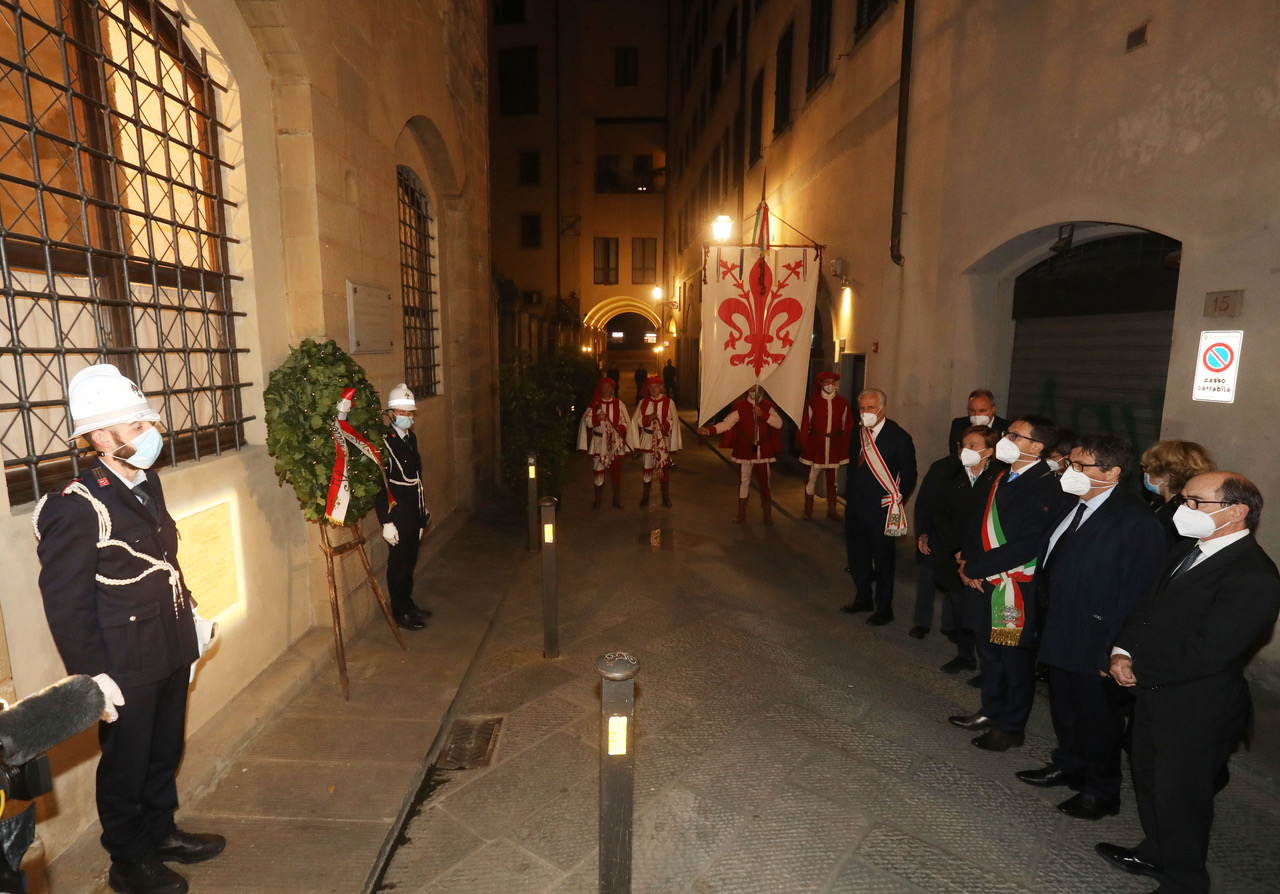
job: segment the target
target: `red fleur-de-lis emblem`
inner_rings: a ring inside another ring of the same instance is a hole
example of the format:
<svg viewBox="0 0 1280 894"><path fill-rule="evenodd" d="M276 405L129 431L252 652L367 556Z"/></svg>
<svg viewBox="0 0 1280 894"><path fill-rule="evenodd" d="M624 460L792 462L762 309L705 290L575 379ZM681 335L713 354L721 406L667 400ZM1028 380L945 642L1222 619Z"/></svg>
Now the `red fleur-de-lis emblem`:
<svg viewBox="0 0 1280 894"><path fill-rule="evenodd" d="M803 309L799 300L783 293L797 276L803 265L802 261L782 265L785 274L776 281L763 255L754 264L745 283L740 277L740 265L721 260L721 278L729 278L738 292L737 296L724 299L717 309L717 316L733 330L724 344L726 350L738 350L740 341L745 343L745 351L730 355L730 366L750 365L758 375L767 365L780 364L795 341L793 327L803 316Z"/></svg>

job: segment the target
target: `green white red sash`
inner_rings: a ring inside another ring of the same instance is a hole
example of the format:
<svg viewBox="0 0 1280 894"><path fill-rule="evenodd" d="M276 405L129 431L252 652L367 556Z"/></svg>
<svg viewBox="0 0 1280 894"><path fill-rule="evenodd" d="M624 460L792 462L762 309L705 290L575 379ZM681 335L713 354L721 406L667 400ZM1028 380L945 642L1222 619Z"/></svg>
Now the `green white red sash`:
<svg viewBox="0 0 1280 894"><path fill-rule="evenodd" d="M384 479L384 484L387 488L388 510L396 504L387 484L385 470L381 456L376 447L354 429L346 420L346 412L339 412L331 426L331 432L336 448L336 456L326 503L326 520L337 525L344 525L350 496L348 474L347 442L351 444L362 453L376 463ZM349 401L354 399L355 389L348 387L342 393L342 399Z"/></svg>
<svg viewBox="0 0 1280 894"><path fill-rule="evenodd" d="M862 457L879 484L886 492L880 504L887 508L886 521L884 532L886 536L905 536L908 532L908 525L904 509L902 496L898 486L898 479L891 474L872 437L869 428L862 426L861 431Z"/></svg>
<svg viewBox="0 0 1280 894"><path fill-rule="evenodd" d="M998 645L1015 646L1019 644L1026 618L1024 598L1019 584L1033 581L1038 560L1033 560L985 579L995 585L992 593L990 641ZM998 507L995 498L998 488L1007 473L1001 472L992 486L984 515L982 535L984 549L988 551L1008 543L1000 524Z"/></svg>

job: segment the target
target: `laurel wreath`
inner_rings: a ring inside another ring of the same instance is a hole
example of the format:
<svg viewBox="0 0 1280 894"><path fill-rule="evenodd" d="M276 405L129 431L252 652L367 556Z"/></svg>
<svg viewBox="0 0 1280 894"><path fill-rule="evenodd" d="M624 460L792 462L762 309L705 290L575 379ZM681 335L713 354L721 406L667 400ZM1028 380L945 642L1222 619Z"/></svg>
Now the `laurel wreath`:
<svg viewBox="0 0 1280 894"><path fill-rule="evenodd" d="M324 520L329 483L337 454L330 429L344 388L353 387L357 390L347 422L377 446L389 429L383 419L379 397L362 368L331 339L321 343L305 338L270 375L265 397L268 453L275 458L275 470L281 484L292 485L307 521ZM376 464L358 451L348 451L348 477L351 496L345 522L353 525L371 509L382 484L382 473Z"/></svg>

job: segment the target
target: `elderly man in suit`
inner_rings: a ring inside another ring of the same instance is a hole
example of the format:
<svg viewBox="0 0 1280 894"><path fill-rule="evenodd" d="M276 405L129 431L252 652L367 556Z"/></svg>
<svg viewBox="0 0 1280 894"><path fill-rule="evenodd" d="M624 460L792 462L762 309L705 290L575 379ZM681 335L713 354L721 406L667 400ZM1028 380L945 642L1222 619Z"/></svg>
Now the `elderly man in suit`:
<svg viewBox="0 0 1280 894"><path fill-rule="evenodd" d="M1280 614L1280 573L1253 537L1264 501L1254 483L1236 472L1210 472L1195 476L1183 488L1184 503L1173 517L1180 534L1197 539L1172 553L1158 582L1124 625L1112 651L1110 673L1118 684L1136 689L1131 759L1137 803L1145 837L1134 849L1099 842L1096 850L1105 860L1129 872L1157 877L1161 894L1200 894L1211 889L1206 863L1216 781L1251 717L1251 700L1243 669Z"/></svg>
<svg viewBox="0 0 1280 894"><path fill-rule="evenodd" d="M1095 820L1118 812L1121 782L1121 747L1126 711L1131 697L1108 676L1111 645L1130 612L1155 581L1167 553L1163 528L1141 499L1122 484L1135 457L1128 442L1109 434L1087 435L1069 455L1069 466L1060 479L1061 490L1078 497L1058 522L1039 561L1037 592L1047 606L1038 659L1048 666L1052 719L1058 743L1048 766L1015 774L1022 782L1039 787L1069 785L1079 793L1057 806L1060 811L1075 818Z"/></svg>
<svg viewBox="0 0 1280 894"><path fill-rule="evenodd" d="M1036 587L1037 561L1067 501L1056 476L1041 456L1057 439L1057 428L1051 420L1034 414L1016 417L996 447L994 457L1010 467L993 478L989 490L976 501L970 518L964 523L959 567L962 581L982 594L984 622L975 633L981 673L982 703L977 713L949 717L949 723L968 731L983 731L972 743L985 750L1002 751L1022 745L1034 694L1034 647L1036 643Z"/></svg>
<svg viewBox="0 0 1280 894"><path fill-rule="evenodd" d="M966 415L954 418L951 423L948 439L948 447L951 455L955 457L959 456L964 431L973 426L986 426L1000 434L1008 428L1008 421L997 415L997 408L993 393L986 389L976 389L969 394L966 410Z"/></svg>
<svg viewBox="0 0 1280 894"><path fill-rule="evenodd" d="M908 533L905 504L916 483L917 471L914 444L910 435L897 423L887 418L887 397L883 391L869 388L858 395L860 427L857 437L850 441L850 468L846 484L845 531L848 563L855 587L855 600L840 609L849 614L875 609L866 622L874 627L892 622L896 539Z"/></svg>

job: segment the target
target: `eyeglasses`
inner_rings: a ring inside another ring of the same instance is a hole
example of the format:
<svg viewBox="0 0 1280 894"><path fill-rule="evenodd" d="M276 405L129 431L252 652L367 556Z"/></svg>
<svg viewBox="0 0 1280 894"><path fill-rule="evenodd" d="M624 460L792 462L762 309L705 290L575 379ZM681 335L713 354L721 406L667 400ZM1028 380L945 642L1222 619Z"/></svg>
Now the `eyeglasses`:
<svg viewBox="0 0 1280 894"><path fill-rule="evenodd" d="M1102 464L1094 463L1084 463L1076 461L1069 461L1070 466L1075 470L1082 473L1086 468L1103 468Z"/></svg>
<svg viewBox="0 0 1280 894"><path fill-rule="evenodd" d="M1038 440L1009 430L1002 432L1002 436L1016 442L1019 439L1034 443L1039 443L1043 444L1044 442Z"/></svg>
<svg viewBox="0 0 1280 894"><path fill-rule="evenodd" d="M1183 495L1183 504L1192 510L1197 510L1202 505L1216 505L1225 506L1238 505L1237 501L1206 500Z"/></svg>

